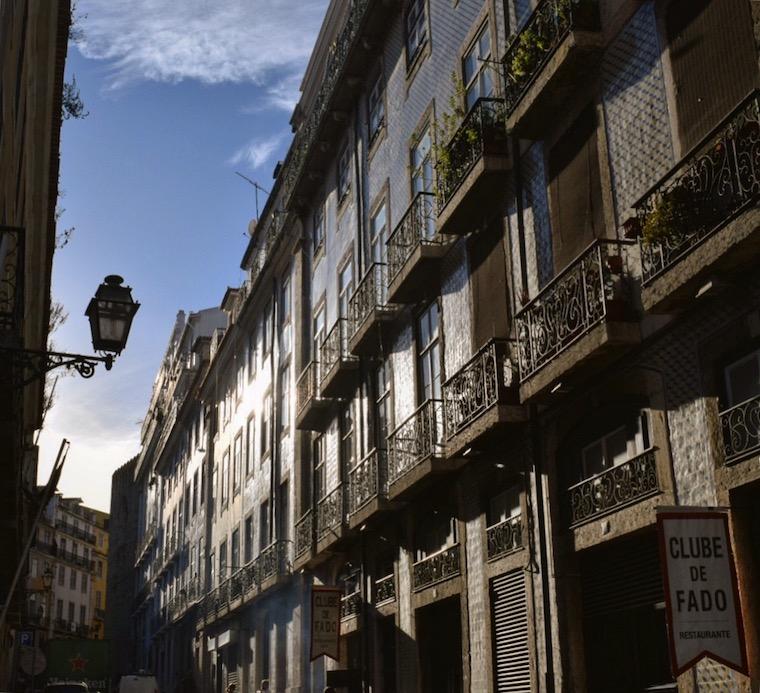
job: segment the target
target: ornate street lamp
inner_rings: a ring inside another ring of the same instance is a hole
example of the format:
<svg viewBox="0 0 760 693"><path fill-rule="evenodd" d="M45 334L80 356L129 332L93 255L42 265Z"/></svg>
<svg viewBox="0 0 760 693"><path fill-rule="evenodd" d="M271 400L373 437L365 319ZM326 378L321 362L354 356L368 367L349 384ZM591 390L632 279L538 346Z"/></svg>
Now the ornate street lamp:
<svg viewBox="0 0 760 693"><path fill-rule="evenodd" d="M0 354L9 353L12 363L12 377L15 385L24 386L43 376L49 371L59 367L76 370L83 378L93 377L97 363L103 363L106 370L110 370L113 364L114 356L119 355L125 347L133 318L140 305L133 300L130 287L122 286L123 280L119 275L109 275L99 287L84 313L90 321L93 349L100 354L96 356L8 347L0 347Z"/></svg>
<svg viewBox="0 0 760 693"><path fill-rule="evenodd" d="M48 565L44 571L41 576L43 587L46 592L50 590L52 586L54 576L52 570Z"/></svg>

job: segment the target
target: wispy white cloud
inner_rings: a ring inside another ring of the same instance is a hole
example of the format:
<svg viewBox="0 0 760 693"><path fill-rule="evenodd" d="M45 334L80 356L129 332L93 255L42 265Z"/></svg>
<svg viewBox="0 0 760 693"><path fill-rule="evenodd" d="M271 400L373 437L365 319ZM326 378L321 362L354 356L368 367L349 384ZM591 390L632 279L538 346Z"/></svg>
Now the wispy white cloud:
<svg viewBox="0 0 760 693"><path fill-rule="evenodd" d="M166 82L175 82L191 79L210 84L226 82L251 82L264 87L266 105L292 108L297 90L297 78L304 67L326 8L327 0L161 0L78 0L78 11L84 36L78 43L79 50L88 58L109 61L108 87L114 89L144 80Z"/></svg>
<svg viewBox="0 0 760 693"><path fill-rule="evenodd" d="M272 155L280 144L285 139L287 133L280 133L264 138L254 138L234 153L227 162L231 165L237 165L243 163L247 165L252 169L256 169L269 161Z"/></svg>

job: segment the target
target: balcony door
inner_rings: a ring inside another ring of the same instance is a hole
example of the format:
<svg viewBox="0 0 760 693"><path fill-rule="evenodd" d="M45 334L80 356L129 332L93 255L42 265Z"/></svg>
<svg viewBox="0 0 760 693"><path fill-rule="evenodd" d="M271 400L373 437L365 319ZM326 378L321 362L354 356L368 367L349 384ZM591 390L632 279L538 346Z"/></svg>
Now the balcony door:
<svg viewBox="0 0 760 693"><path fill-rule="evenodd" d="M430 129L428 125L410 151L411 165L411 185L413 198L420 193L433 193L433 167ZM421 206L418 212L421 217L418 221L420 225L420 232L425 239L432 239L435 233L435 225L433 215L433 201L424 197L420 202Z"/></svg>
<svg viewBox="0 0 760 693"><path fill-rule="evenodd" d="M743 357L726 367L725 372L725 381L728 406L732 407L748 400L760 397L760 349Z"/></svg>
<svg viewBox="0 0 760 693"><path fill-rule="evenodd" d="M433 301L417 319L417 357L418 401L422 403L429 400L439 400L441 396L441 355L439 333L440 312L437 302Z"/></svg>

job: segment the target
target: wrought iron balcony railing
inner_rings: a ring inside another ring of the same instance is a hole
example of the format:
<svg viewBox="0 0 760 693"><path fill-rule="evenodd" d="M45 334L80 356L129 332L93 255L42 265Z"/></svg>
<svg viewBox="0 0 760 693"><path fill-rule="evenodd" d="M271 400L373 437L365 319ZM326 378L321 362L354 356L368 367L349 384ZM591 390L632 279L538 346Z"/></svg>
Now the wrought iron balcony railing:
<svg viewBox="0 0 760 693"><path fill-rule="evenodd" d="M724 226L738 214L760 200L760 91L755 91L746 98L704 139L644 195L636 205L637 218L632 221L643 236L641 247L643 284L647 285L689 253L704 240Z"/></svg>
<svg viewBox="0 0 760 693"><path fill-rule="evenodd" d="M362 600L360 592L356 591L351 594L342 596L341 599L341 618L346 619L359 614L361 609Z"/></svg>
<svg viewBox="0 0 760 693"><path fill-rule="evenodd" d="M544 287L539 294L516 314L520 376L522 382L526 380L594 327L608 319L625 319L629 304L628 274L626 248L632 242L599 239L595 241L577 258Z"/></svg>
<svg viewBox="0 0 760 693"><path fill-rule="evenodd" d="M374 584L374 588L375 604L377 605L395 600L396 596L395 577L393 573L376 580Z"/></svg>
<svg viewBox="0 0 760 693"><path fill-rule="evenodd" d="M456 576L460 574L460 549L458 543L441 550L413 564L413 589L416 591L433 585Z"/></svg>
<svg viewBox="0 0 760 693"><path fill-rule="evenodd" d="M599 473L572 486L568 490L571 514L571 525L577 525L609 512L614 511L660 492L660 488L654 449L650 449L624 463Z"/></svg>
<svg viewBox="0 0 760 693"><path fill-rule="evenodd" d="M348 344L348 320L345 318L339 318L327 334L320 347L320 362L321 366L320 383L324 382L326 377L332 370L335 367L344 361L355 361L356 357L349 353Z"/></svg>
<svg viewBox="0 0 760 693"><path fill-rule="evenodd" d="M148 548L152 545L156 538L157 534L157 523L154 519L147 526L138 546L138 548L136 552L137 562L139 562L145 554Z"/></svg>
<svg viewBox="0 0 760 693"><path fill-rule="evenodd" d="M516 515L487 528L486 532L487 536L487 554L489 560L499 558L522 548L523 544L522 532L523 524L522 515Z"/></svg>
<svg viewBox="0 0 760 693"><path fill-rule="evenodd" d="M299 415L315 400L319 399L320 362L311 360L301 373L296 384L296 407L297 415Z"/></svg>
<svg viewBox="0 0 760 693"><path fill-rule="evenodd" d="M255 560L255 570L256 580L259 585L269 579L283 574L287 572L288 564L288 542L284 540L275 540L270 545L263 549L259 555Z"/></svg>
<svg viewBox="0 0 760 693"><path fill-rule="evenodd" d="M96 538L94 534L65 520L56 520L55 527L68 534L88 543L92 544L96 544Z"/></svg>
<svg viewBox="0 0 760 693"><path fill-rule="evenodd" d="M505 103L508 114L513 111L566 36L574 29L593 31L599 30L599 16L597 0L541 0L516 35L512 37L502 60L505 84Z"/></svg>
<svg viewBox="0 0 760 693"><path fill-rule="evenodd" d="M405 264L417 247L423 244L432 245L442 245L447 242L445 238L436 233L435 220L435 194L422 192L416 195L402 218L390 236L387 241L388 267L388 285L390 285L403 268Z"/></svg>
<svg viewBox="0 0 760 693"><path fill-rule="evenodd" d="M295 557L299 558L307 552L312 549L314 537L314 516L313 512L310 508L295 524Z"/></svg>
<svg viewBox="0 0 760 693"><path fill-rule="evenodd" d="M387 437L387 449L389 482L393 483L428 457L442 454L443 450L444 431L443 408L441 400L427 400L409 417L403 422Z"/></svg>
<svg viewBox="0 0 760 693"><path fill-rule="evenodd" d="M355 513L372 500L376 498L387 498L387 462L385 450L374 449L349 472L349 514Z"/></svg>
<svg viewBox="0 0 760 693"><path fill-rule="evenodd" d="M319 501L317 508L317 539L321 540L331 533L337 535L340 531L343 525L345 518L345 486L341 483L340 485Z"/></svg>
<svg viewBox="0 0 760 693"><path fill-rule="evenodd" d="M760 451L760 397L755 397L721 412L720 417L723 434L724 451L726 463L731 463Z"/></svg>
<svg viewBox="0 0 760 693"><path fill-rule="evenodd" d="M388 310L387 299L387 264L375 262L371 265L366 273L359 283L349 302L349 331L351 336L355 335L373 311L382 312Z"/></svg>
<svg viewBox="0 0 760 693"><path fill-rule="evenodd" d="M443 157L436 162L438 214L440 214L477 162L483 157L489 155L504 155L508 153L508 142L505 124L505 112L503 100L498 98L480 98L475 103L448 144Z"/></svg>
<svg viewBox="0 0 760 693"><path fill-rule="evenodd" d="M339 82L350 50L358 38L360 26L370 4L370 0L354 0L346 23L331 47L327 60L327 65L320 89L309 111L307 118L299 128L284 165L284 172L282 176L282 184L284 205L287 207L303 172L306 160L314 145L322 122L325 117L336 86Z"/></svg>
<svg viewBox="0 0 760 693"><path fill-rule="evenodd" d="M16 331L20 329L22 323L24 306L24 244L25 238L24 229L0 225L0 332Z"/></svg>
<svg viewBox="0 0 760 693"><path fill-rule="evenodd" d="M515 387L517 382L517 365L513 360L511 344L507 339L493 339L478 351L475 356L447 381L442 388L446 426L446 436L448 441L458 434L493 406L508 401L510 389Z"/></svg>

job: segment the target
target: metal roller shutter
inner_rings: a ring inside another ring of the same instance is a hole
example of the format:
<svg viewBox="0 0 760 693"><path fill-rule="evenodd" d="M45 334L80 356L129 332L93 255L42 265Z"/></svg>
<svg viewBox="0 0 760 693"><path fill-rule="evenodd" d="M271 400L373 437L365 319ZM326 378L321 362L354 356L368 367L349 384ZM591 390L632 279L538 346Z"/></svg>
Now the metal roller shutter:
<svg viewBox="0 0 760 693"><path fill-rule="evenodd" d="M530 693L531 689L530 654L528 640L528 617L525 596L525 578L522 570L517 570L495 578L491 582L491 601L493 633L495 687L496 693Z"/></svg>

